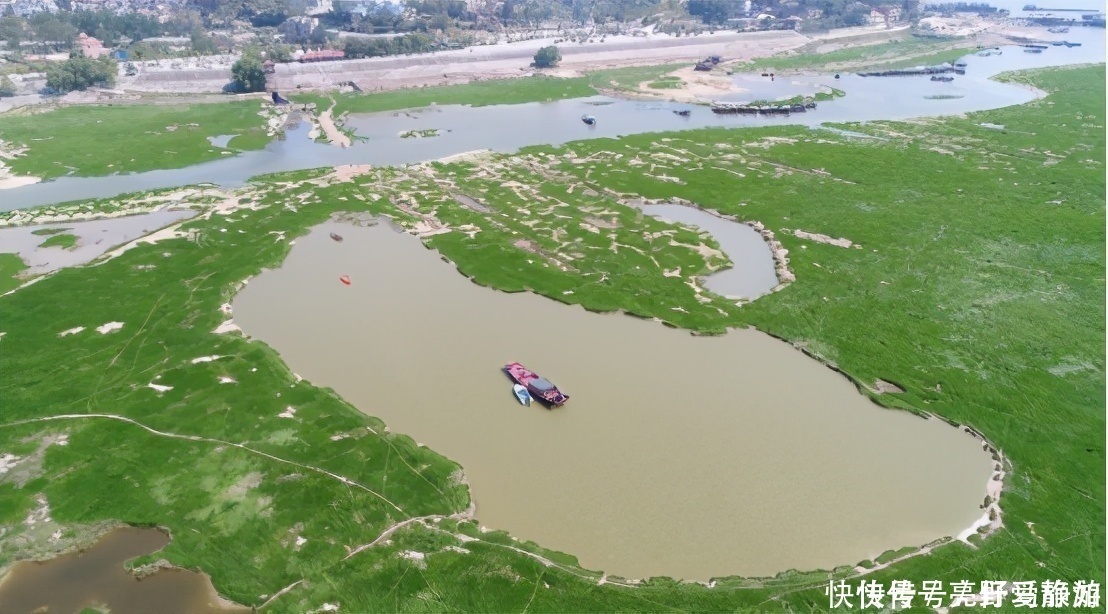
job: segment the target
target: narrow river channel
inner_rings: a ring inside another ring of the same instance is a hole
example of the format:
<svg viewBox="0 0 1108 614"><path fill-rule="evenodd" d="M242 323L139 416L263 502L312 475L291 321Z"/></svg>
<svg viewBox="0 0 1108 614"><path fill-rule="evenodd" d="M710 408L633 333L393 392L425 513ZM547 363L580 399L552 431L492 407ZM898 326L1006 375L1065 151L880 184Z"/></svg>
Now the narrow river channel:
<svg viewBox="0 0 1108 614"><path fill-rule="evenodd" d="M786 344L754 330L738 330L722 337L701 337L629 316L595 314L529 293L506 294L472 284L416 239L382 225L368 229L328 222L298 240L283 266L254 278L233 301L234 317L246 333L276 348L293 370L314 384L331 387L358 408L463 465L471 483L481 524L578 556L583 566L629 577L663 575L696 580L729 575L766 576L792 568L813 569L855 563L889 550L958 534L978 519L993 464L977 439L942 422L879 407L860 395L849 381ZM500 367L516 360L548 377L573 397L566 406L555 410L519 406ZM346 237L341 244L328 238L330 231Z"/></svg>

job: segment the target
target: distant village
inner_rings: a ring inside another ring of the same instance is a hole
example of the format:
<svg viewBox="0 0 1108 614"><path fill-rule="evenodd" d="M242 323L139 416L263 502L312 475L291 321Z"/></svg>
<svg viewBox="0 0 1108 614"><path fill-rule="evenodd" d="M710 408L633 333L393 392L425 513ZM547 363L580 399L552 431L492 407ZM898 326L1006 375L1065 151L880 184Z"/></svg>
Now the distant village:
<svg viewBox="0 0 1108 614"><path fill-rule="evenodd" d="M404 0L400 3L359 0L245 0L235 3L206 0L0 0L0 96L36 93L58 93L94 85L111 86L116 75L134 76L144 63L168 61L173 69L197 61L208 67L249 55L257 58L257 71L272 74L276 64L284 62L319 62L417 53L550 37L566 44L589 41L603 42L606 36L661 34L680 36L727 30L745 32L773 30L825 31L836 27L873 26L891 28L918 23L922 16L968 14L995 16L998 10L984 3L953 2L921 5L918 0L873 4L850 0L686 0L678 6L658 0L585 1L569 4L553 0ZM1103 13L1059 16L1051 14L1029 17L1044 26L1104 25ZM50 69L74 54L102 63L68 70L78 79L50 78ZM920 26L920 34L944 35Z"/></svg>

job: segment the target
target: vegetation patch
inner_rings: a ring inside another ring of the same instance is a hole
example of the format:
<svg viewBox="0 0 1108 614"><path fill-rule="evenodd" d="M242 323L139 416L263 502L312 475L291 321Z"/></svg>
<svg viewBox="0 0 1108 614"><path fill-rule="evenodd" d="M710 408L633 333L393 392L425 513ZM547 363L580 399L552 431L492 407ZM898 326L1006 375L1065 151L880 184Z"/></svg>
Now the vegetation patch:
<svg viewBox="0 0 1108 614"><path fill-rule="evenodd" d="M78 240L76 236L71 234L54 234L41 243L39 246L44 248L53 247L58 247L66 249L70 249L76 246Z"/></svg>
<svg viewBox="0 0 1108 614"><path fill-rule="evenodd" d="M753 64L760 69L773 69L779 72L800 71L823 71L846 70L854 71L880 67L888 69L937 64L955 61L979 49L967 45L960 40L954 42L921 37L912 37L879 44L850 47L825 53L811 52L787 52L779 55L753 60Z"/></svg>
<svg viewBox="0 0 1108 614"><path fill-rule="evenodd" d="M683 82L679 77L673 76L665 76L648 83L648 87L655 89L678 89L683 86Z"/></svg>
<svg viewBox="0 0 1108 614"><path fill-rule="evenodd" d="M52 227L43 228L37 229L31 232L32 235L41 236L46 236L55 235L64 232L69 228Z"/></svg>
<svg viewBox="0 0 1108 614"><path fill-rule="evenodd" d="M19 286L23 281L18 277L20 273L28 268L26 264L18 255L10 253L0 253L0 295Z"/></svg>
<svg viewBox="0 0 1108 614"><path fill-rule="evenodd" d="M421 138L438 136L439 133L437 129L425 129L423 130L412 130L406 131L400 134L400 138Z"/></svg>
<svg viewBox="0 0 1108 614"><path fill-rule="evenodd" d="M650 82L664 79L672 72L689 65L687 64L670 64L654 66L618 68L589 72L587 76L589 85L597 91L635 92L643 82Z"/></svg>
<svg viewBox="0 0 1108 614"><path fill-rule="evenodd" d="M425 107L431 105L462 104L474 106L485 106L495 104L515 104L591 96L596 92L590 87L586 78L564 78L540 76L513 79L481 81L458 85L417 88L367 94L349 93L334 95L335 105L333 111L335 118L350 113L368 113ZM321 109L329 105L328 99L320 96L303 95L296 97L296 101L315 102Z"/></svg>
<svg viewBox="0 0 1108 614"><path fill-rule="evenodd" d="M207 137L231 134L237 135L228 146L240 150L262 148L270 140L266 128L266 118L258 114L262 107L256 100L236 102L182 105L75 106L56 108L46 116L39 114L7 114L0 117L0 131L5 141L27 147L25 154L5 161L14 173L49 179L67 175L94 176L184 167L222 157L223 149L212 146Z"/></svg>

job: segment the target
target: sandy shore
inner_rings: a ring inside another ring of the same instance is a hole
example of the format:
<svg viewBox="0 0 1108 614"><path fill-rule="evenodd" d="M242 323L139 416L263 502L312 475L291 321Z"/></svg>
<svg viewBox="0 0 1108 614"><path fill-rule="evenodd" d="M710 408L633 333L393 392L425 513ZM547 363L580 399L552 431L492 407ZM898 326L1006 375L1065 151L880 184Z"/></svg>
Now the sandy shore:
<svg viewBox="0 0 1108 614"><path fill-rule="evenodd" d="M332 107L321 113L318 118L319 125L331 144L340 147L348 147L352 144L350 138L336 127L332 116L333 104Z"/></svg>

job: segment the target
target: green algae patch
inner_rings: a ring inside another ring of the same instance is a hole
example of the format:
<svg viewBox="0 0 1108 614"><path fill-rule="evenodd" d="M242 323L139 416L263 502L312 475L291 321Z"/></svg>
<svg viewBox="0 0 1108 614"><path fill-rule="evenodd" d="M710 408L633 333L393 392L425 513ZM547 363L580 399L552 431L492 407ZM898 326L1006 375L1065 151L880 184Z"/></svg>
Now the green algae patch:
<svg viewBox="0 0 1108 614"><path fill-rule="evenodd" d="M19 286L23 282L17 277L20 273L28 268L26 264L18 255L9 253L0 253L0 294L8 291Z"/></svg>
<svg viewBox="0 0 1108 614"><path fill-rule="evenodd" d="M75 235L64 233L66 234L54 234L42 242L39 246L41 248L57 247L65 249L71 249L77 246L78 239Z"/></svg>
<svg viewBox="0 0 1108 614"><path fill-rule="evenodd" d="M265 118L259 115L263 105L256 101L178 105L70 106L43 112L6 114L0 117L0 131L6 142L27 148L23 153L7 161L13 173L49 179L68 175L95 176L185 167L223 157L224 149L213 146L207 138L222 135L236 135L229 147L240 150L261 149L269 140Z"/></svg>
<svg viewBox="0 0 1108 614"><path fill-rule="evenodd" d="M586 78L563 78L543 76L532 76L512 79L480 81L459 85L437 86L405 89L375 93L349 93L332 96L335 101L333 116L338 117L348 113L368 113L425 107L431 105L462 104L474 106L484 106L496 104L515 104L591 96L595 94ZM315 102L319 108L327 107L327 99L319 96L296 96L296 102Z"/></svg>

